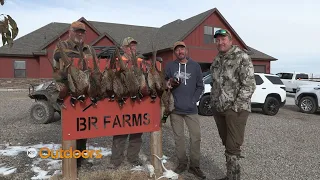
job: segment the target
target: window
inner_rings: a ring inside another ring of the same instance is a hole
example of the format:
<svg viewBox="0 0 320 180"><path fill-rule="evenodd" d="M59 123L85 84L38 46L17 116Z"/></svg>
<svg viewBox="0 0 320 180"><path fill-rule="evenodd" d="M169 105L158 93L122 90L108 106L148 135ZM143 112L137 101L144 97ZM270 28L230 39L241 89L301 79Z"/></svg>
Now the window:
<svg viewBox="0 0 320 180"><path fill-rule="evenodd" d="M210 84L212 81L211 75L207 76L203 79L204 84Z"/></svg>
<svg viewBox="0 0 320 180"><path fill-rule="evenodd" d="M254 72L257 73L266 73L266 66L264 65L254 65Z"/></svg>
<svg viewBox="0 0 320 180"><path fill-rule="evenodd" d="M296 79L309 79L308 76L308 74L296 74Z"/></svg>
<svg viewBox="0 0 320 180"><path fill-rule="evenodd" d="M293 73L278 73L277 75L282 79L292 79L293 75Z"/></svg>
<svg viewBox="0 0 320 180"><path fill-rule="evenodd" d="M212 32L213 28L210 26L204 26L204 43L207 44L211 44L212 43L212 39L213 37Z"/></svg>
<svg viewBox="0 0 320 180"><path fill-rule="evenodd" d="M258 75L254 75L256 83L256 85L261 85L263 83L263 79Z"/></svg>
<svg viewBox="0 0 320 180"><path fill-rule="evenodd" d="M271 82L274 84L281 85L283 85L283 83L279 77L275 76L270 76L266 75L265 77Z"/></svg>
<svg viewBox="0 0 320 180"><path fill-rule="evenodd" d="M215 43L215 38L213 37L215 32L218 30L222 29L220 28L209 26L204 26L204 43L206 44L210 44Z"/></svg>
<svg viewBox="0 0 320 180"><path fill-rule="evenodd" d="M14 77L17 78L25 78L26 76L26 61L20 61L16 60L18 61L14 61Z"/></svg>

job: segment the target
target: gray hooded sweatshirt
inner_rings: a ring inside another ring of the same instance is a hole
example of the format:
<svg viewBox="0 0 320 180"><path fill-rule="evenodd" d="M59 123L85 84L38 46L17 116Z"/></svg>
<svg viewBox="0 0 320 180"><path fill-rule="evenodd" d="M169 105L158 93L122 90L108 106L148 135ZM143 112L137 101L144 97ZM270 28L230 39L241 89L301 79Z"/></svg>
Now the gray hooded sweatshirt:
<svg viewBox="0 0 320 180"><path fill-rule="evenodd" d="M200 97L204 89L202 77L202 73L200 65L196 62L191 59L187 57L188 61L186 64L181 64L179 60L175 60L170 62L166 64L165 69L165 77L167 81L169 78L173 78L175 77L180 80L180 85L173 90L174 101L175 108L174 113L179 114L197 114L198 110L196 104Z"/></svg>

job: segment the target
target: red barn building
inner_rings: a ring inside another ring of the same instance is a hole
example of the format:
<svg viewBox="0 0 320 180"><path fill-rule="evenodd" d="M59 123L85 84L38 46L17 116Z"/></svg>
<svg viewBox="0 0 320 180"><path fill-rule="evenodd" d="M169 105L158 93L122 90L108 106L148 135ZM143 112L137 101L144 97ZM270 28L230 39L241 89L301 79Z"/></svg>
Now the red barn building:
<svg viewBox="0 0 320 180"><path fill-rule="evenodd" d="M233 35L235 44L248 51L252 59L256 72L270 73L270 61L278 60L272 57L246 45L245 43L217 9L215 8L184 20L178 19L159 28L134 25L119 24L93 21L89 21L82 17L80 20L87 25L87 34L86 43L96 46L111 46L120 43L124 37L131 36L140 42L138 50L145 55L149 55L152 50L151 46L153 39L158 51L158 56L162 57L164 61L164 65L175 58L171 48L176 41L181 40L187 43L189 52L189 56L201 64L204 72L208 69L213 59L218 54L214 43L213 34L218 28L224 28L229 30ZM65 39L68 37L68 31L70 24L64 23L53 22L15 40L12 48L8 48L7 45L0 48L0 78L4 79L8 78L12 79L17 78L31 78L36 79L51 78L52 74L52 54L58 38Z"/></svg>

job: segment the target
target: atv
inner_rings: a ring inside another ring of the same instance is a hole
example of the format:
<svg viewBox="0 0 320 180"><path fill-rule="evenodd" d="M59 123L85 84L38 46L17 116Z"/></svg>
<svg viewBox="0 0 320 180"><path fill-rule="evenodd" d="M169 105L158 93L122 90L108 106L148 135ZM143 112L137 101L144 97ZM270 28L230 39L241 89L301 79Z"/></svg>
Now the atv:
<svg viewBox="0 0 320 180"><path fill-rule="evenodd" d="M54 121L54 113L57 112L61 115L61 109L59 105L56 102L59 92L56 88L55 83L54 81L50 81L40 84L30 84L29 89L29 93L28 95L30 98L35 100L34 104L31 106L30 110L30 114L32 122L38 124L46 124L50 123Z"/></svg>

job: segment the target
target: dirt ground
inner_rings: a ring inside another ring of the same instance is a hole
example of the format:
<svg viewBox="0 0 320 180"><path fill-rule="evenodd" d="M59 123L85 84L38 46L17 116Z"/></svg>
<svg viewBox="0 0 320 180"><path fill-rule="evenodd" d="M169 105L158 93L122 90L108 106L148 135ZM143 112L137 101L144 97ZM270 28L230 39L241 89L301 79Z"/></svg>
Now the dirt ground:
<svg viewBox="0 0 320 180"><path fill-rule="evenodd" d="M260 113L259 109L250 114L247 124L245 136L245 141L242 148L244 158L240 162L242 169L242 178L249 180L265 180L286 179L291 180L312 179L320 179L320 143L319 139L320 129L320 118L319 113L315 114L303 114L293 105L287 105L281 109L276 116L267 116ZM33 102L27 95L26 92L0 92L0 128L0 180L8 180L43 179L49 179L54 174L58 174L61 170L61 160L57 159L47 159L46 161L36 158L29 158L26 153L27 147L37 147L46 145L54 147L61 145L61 122L58 114L55 115L55 122L48 124L33 124L29 115L29 110ZM141 158L145 165L139 169L133 170L126 162L121 168L125 169L124 173L117 174L116 172L108 170L112 137L104 137L89 139L88 146L90 149L99 148L105 153L102 159L94 159L92 168L86 169L79 169L82 179L98 180L119 177L120 179L127 178L132 179L135 175L140 176L144 173L146 180L148 175L147 165L150 164L150 134L146 132L143 136L143 146L141 150ZM226 171L225 164L224 149L219 138L216 126L212 117L199 116L201 124L201 132L202 136L201 149L201 168L206 174L208 179L212 179L222 178ZM169 121L163 126L163 154L169 157L165 166L169 169L174 169L177 163L172 132ZM180 175L182 179L198 179L194 176L186 171ZM189 135L186 129L186 144L187 148L189 144Z"/></svg>

